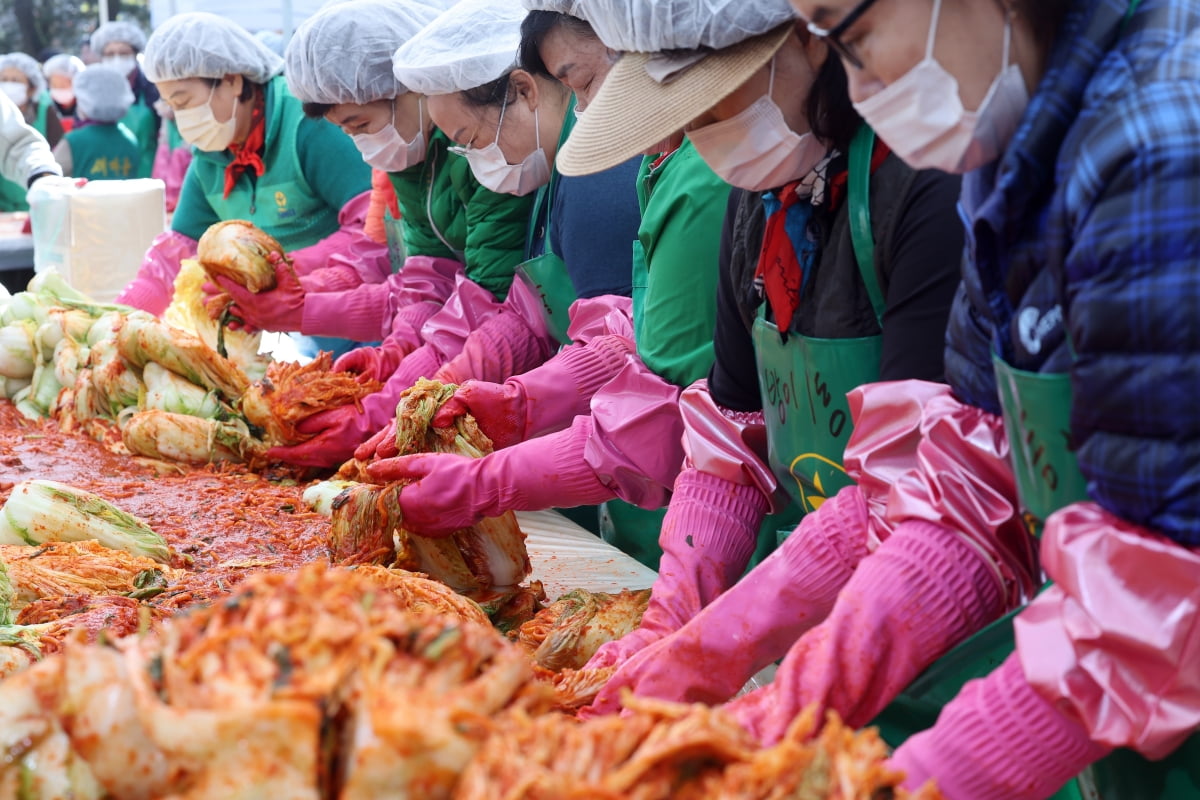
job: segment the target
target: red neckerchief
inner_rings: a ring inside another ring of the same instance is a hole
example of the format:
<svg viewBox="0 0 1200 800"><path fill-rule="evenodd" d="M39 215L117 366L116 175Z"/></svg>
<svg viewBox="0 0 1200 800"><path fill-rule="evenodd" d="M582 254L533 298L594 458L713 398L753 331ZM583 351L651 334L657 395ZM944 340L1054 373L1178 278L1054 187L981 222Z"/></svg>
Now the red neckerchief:
<svg viewBox="0 0 1200 800"><path fill-rule="evenodd" d="M251 126L249 134L242 144L231 144L229 148L235 156L225 169L224 197L227 199L231 193L239 176L249 170L253 170L256 175L261 177L266 170L262 157L265 141L265 101L261 93L257 93L251 115Z"/></svg>
<svg viewBox="0 0 1200 800"><path fill-rule="evenodd" d="M801 199L797 193L800 180L782 187L778 196L782 206L767 219L756 275L762 282L764 293L773 313L777 328L782 335L789 331L800 300L800 294L803 283L803 270L785 226L788 211ZM830 212L836 212L845 197L849 170L843 170L828 180L826 187L826 201ZM872 154L871 169L872 175L892 151L878 138Z"/></svg>
<svg viewBox="0 0 1200 800"><path fill-rule="evenodd" d="M781 334L788 332L800 299L800 290L803 284L803 274L792 242L786 231L785 224L788 210L801 200L796 191L801 181L794 181L781 188L779 195L781 207L767 219L762 246L755 277L762 281L765 294L775 318L775 322Z"/></svg>

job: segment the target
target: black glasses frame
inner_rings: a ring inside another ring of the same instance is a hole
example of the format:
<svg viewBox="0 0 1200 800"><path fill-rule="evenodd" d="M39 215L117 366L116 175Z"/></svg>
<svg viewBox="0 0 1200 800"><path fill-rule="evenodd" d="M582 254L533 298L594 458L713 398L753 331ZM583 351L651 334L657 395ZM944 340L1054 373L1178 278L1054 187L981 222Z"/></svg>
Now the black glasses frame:
<svg viewBox="0 0 1200 800"><path fill-rule="evenodd" d="M855 52L840 39L878 0L862 0L855 7L851 9L841 21L833 27L828 29L822 28L810 22L807 27L808 31L813 35L825 40L843 59L857 69L863 69L863 63Z"/></svg>

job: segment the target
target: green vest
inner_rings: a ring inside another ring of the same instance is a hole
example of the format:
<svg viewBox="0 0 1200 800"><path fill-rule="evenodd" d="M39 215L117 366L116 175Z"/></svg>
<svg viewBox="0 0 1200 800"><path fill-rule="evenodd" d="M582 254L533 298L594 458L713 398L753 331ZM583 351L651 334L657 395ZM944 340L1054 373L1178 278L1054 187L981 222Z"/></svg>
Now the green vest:
<svg viewBox="0 0 1200 800"><path fill-rule="evenodd" d="M104 124L94 123L73 130L64 136L70 147L74 176L94 180L104 180L129 179L137 177L137 168L139 153L138 143L132 132L121 123Z"/></svg>
<svg viewBox="0 0 1200 800"><path fill-rule="evenodd" d="M23 184L11 181L5 178L0 178L0 212L28 211L29 209L25 199L28 187ZM35 119L31 124L42 136L46 136L47 128L48 110L52 102L48 93L44 92L37 97L37 111Z"/></svg>
<svg viewBox="0 0 1200 800"><path fill-rule="evenodd" d="M144 96L136 99L120 122L132 133L138 145L139 152L136 175L129 177L147 178L151 177L157 146L157 114L145 103Z"/></svg>
<svg viewBox="0 0 1200 800"><path fill-rule="evenodd" d="M266 169L262 176L243 171L228 198L224 198L225 168L234 159L230 151L208 152L196 150L190 168L216 216L222 220L242 219L250 221L276 238L288 252L315 244L338 229L338 209L329 207L308 184L302 171L296 147L297 130L304 118L301 103L289 93L284 77L278 75L265 86L266 133L263 159Z"/></svg>

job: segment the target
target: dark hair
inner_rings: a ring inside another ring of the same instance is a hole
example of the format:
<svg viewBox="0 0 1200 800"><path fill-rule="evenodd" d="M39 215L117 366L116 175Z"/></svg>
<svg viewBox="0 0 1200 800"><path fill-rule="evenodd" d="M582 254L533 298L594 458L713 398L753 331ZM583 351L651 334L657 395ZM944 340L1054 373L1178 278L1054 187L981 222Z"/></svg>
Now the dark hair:
<svg viewBox="0 0 1200 800"><path fill-rule="evenodd" d="M302 110L306 117L314 119L324 118L325 116L334 106L333 104L310 102L304 102L302 105Z"/></svg>
<svg viewBox="0 0 1200 800"><path fill-rule="evenodd" d="M238 99L243 102L250 100L254 95L256 91L260 91L263 87L263 85L251 81L243 76L243 87ZM204 80L212 87L218 87L224 78L205 78Z"/></svg>
<svg viewBox="0 0 1200 800"><path fill-rule="evenodd" d="M556 79L546 65L540 53L540 49L546 37L560 26L580 36L597 38L592 26L585 20L564 13L543 10L529 12L521 26L521 39L519 51L519 62L522 68L531 73L552 79Z"/></svg>
<svg viewBox="0 0 1200 800"><path fill-rule="evenodd" d="M815 137L830 144L841 152L846 152L852 139L862 123L862 119L855 110L849 98L847 75L839 57L831 50L817 74L806 101L806 113L811 130Z"/></svg>
<svg viewBox="0 0 1200 800"><path fill-rule="evenodd" d="M459 92L468 106L480 108L494 107L498 108L506 106L511 101L510 94L510 83L511 71L495 80L477 87Z"/></svg>

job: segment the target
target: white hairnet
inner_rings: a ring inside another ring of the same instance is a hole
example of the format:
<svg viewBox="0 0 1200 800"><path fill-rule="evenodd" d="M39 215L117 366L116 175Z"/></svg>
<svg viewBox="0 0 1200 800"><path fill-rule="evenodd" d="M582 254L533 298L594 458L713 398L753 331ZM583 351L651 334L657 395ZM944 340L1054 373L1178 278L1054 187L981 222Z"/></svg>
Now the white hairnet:
<svg viewBox="0 0 1200 800"><path fill-rule="evenodd" d="M25 74L36 95L46 90L46 82L42 74L40 66L37 61L27 54L20 52L13 52L0 56L0 71L11 68L16 68Z"/></svg>
<svg viewBox="0 0 1200 800"><path fill-rule="evenodd" d="M90 45L97 56L101 56L106 45L113 42L121 42L129 44L137 53L145 50L147 43L146 35L138 24L128 21L114 21L102 24L91 34Z"/></svg>
<svg viewBox="0 0 1200 800"><path fill-rule="evenodd" d="M413 91L429 95L446 94L475 88L502 77L515 66L520 42L520 25L527 13L517 0L460 0L397 50L393 59L394 75L399 82Z"/></svg>
<svg viewBox="0 0 1200 800"><path fill-rule="evenodd" d="M265 45L271 51L282 57L284 55L285 43L282 33L270 30L260 30L255 33L254 37Z"/></svg>
<svg viewBox="0 0 1200 800"><path fill-rule="evenodd" d="M54 75L65 75L73 78L85 68L84 62L79 58L71 54L59 53L45 61L42 68L43 74L47 77Z"/></svg>
<svg viewBox="0 0 1200 800"><path fill-rule="evenodd" d="M239 74L253 82L263 84L282 71L283 60L243 28L228 19L205 12L193 12L172 17L154 31L147 44L142 68L148 79L155 83L194 78L220 78L228 74Z"/></svg>
<svg viewBox="0 0 1200 800"><path fill-rule="evenodd" d="M549 10L576 16L588 21L606 46L620 51L651 52L680 49L689 50L702 47L723 49L771 30L795 18L795 11L787 0L522 0L529 10Z"/></svg>
<svg viewBox="0 0 1200 800"><path fill-rule="evenodd" d="M433 21L452 4L453 0L352 0L325 8L305 21L295 33L286 50L286 75L292 93L302 101L329 104L351 103L362 104L395 97L409 90L393 74L392 55L396 50Z"/></svg>
<svg viewBox="0 0 1200 800"><path fill-rule="evenodd" d="M134 102L134 97L127 78L115 68L102 64L96 64L88 67L74 78L74 89L79 110L86 118L100 122L115 122L120 120Z"/></svg>

